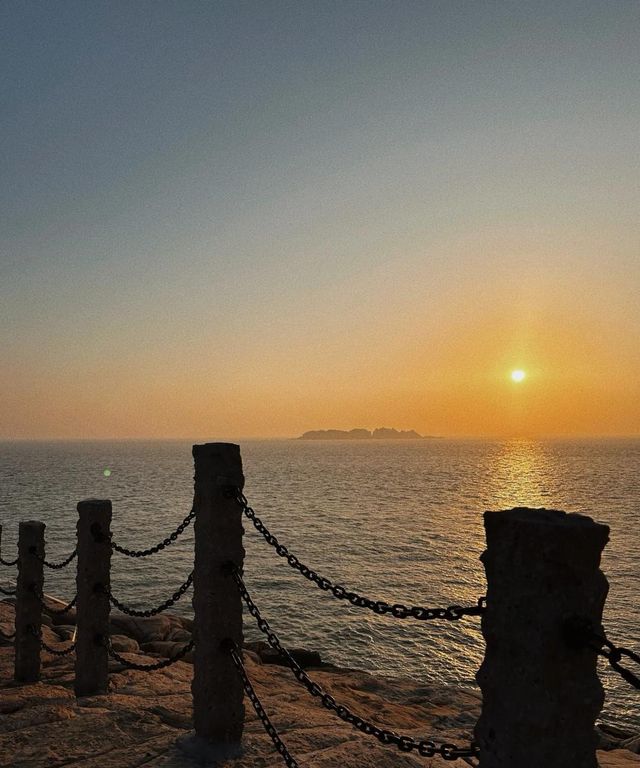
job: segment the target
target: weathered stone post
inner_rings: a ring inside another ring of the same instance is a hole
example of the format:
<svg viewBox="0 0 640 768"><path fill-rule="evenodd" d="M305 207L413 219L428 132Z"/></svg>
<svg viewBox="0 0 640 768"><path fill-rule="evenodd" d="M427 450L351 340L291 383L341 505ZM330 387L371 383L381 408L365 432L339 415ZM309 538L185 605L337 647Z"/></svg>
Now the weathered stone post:
<svg viewBox="0 0 640 768"><path fill-rule="evenodd" d="M37 682L40 676L40 640L42 607L39 597L43 589L43 580L44 538L45 524L37 521L24 521L19 523L18 552L18 568L16 598L15 631L15 656L14 677L17 682Z"/></svg>
<svg viewBox="0 0 640 768"><path fill-rule="evenodd" d="M223 641L230 639L242 648L242 603L234 582L225 566L232 562L241 572L244 560L242 510L229 489L244 487L244 480L239 446L225 443L193 445L195 468L194 507L196 511L195 523L194 610L194 676L192 686L195 735L223 751L232 751L240 744L244 721L243 686Z"/></svg>
<svg viewBox="0 0 640 768"><path fill-rule="evenodd" d="M608 539L609 528L587 517L553 510L518 508L507 511L484 513L487 547L482 557L488 581L487 609L481 621L486 644L485 658L476 677L483 694L482 713L475 730L482 768L597 768L594 723L604 701L603 689L597 675L595 650L571 644L567 631L567 622L577 618L589 621L599 631L608 584L599 568L601 553Z"/></svg>
<svg viewBox="0 0 640 768"><path fill-rule="evenodd" d="M110 573L111 545L110 528L112 513L111 501L91 499L78 502L77 509L79 516L77 526L77 620L75 680L74 689L77 697L106 693L108 685L108 653L104 643L109 638L109 625L110 603L107 591L110 587Z"/></svg>

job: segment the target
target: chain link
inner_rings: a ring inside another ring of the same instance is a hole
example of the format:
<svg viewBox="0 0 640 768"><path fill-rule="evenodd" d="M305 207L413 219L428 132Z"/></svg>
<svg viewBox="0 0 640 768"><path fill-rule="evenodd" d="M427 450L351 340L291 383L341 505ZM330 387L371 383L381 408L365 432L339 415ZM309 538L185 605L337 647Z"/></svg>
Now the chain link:
<svg viewBox="0 0 640 768"><path fill-rule="evenodd" d="M63 657L68 655L75 651L76 647L76 643L74 642L69 646L62 650L56 649L48 645L42 638L42 632L36 629L33 625L29 625L28 630L30 634L31 634L39 640L41 648L54 656Z"/></svg>
<svg viewBox="0 0 640 768"><path fill-rule="evenodd" d="M621 665L624 656L640 666L640 655L626 648L617 646L607 638L602 627L596 630L593 622L589 619L578 616L573 616L564 621L563 634L566 643L571 647L577 649L586 647L596 652L596 654L606 659L611 667L627 682L635 688L640 690L640 678L635 674Z"/></svg>
<svg viewBox="0 0 640 768"><path fill-rule="evenodd" d="M15 596L17 591L16 589L6 589L2 587L0 587L0 594L2 594L8 596Z"/></svg>
<svg viewBox="0 0 640 768"><path fill-rule="evenodd" d="M162 541L150 548L142 550L130 550L112 541L111 546L113 550L129 557L140 558L152 555L162 550L177 540L177 539L189 525L194 518L196 513L194 507L191 510L175 530Z"/></svg>
<svg viewBox="0 0 640 768"><path fill-rule="evenodd" d="M62 615L68 613L75 605L77 601L77 592L70 602L65 605L60 609L52 608L46 603L44 594L38 589L36 584L34 583L30 585L29 589L38 599L41 605L49 615Z"/></svg>
<svg viewBox="0 0 640 768"><path fill-rule="evenodd" d="M299 768L299 765L290 753L272 723L260 701L248 677L240 655L234 643L228 648L233 662L243 683L243 687L253 707L265 730L271 739L276 749L283 759L288 768Z"/></svg>
<svg viewBox="0 0 640 768"><path fill-rule="evenodd" d="M0 564L7 567L12 567L18 564L18 557L14 560L4 560L0 554Z"/></svg>
<svg viewBox="0 0 640 768"><path fill-rule="evenodd" d="M194 572L192 571L189 575L184 583L175 591L171 597L166 600L157 607L152 609L142 610L136 610L125 605L115 598L110 590L106 590L112 605L120 610L121 612L131 616L147 618L158 614L166 610L175 604L185 593L189 588L193 582Z"/></svg>
<svg viewBox="0 0 640 768"><path fill-rule="evenodd" d="M47 561L44 556L40 555L35 545L34 545L29 548L29 552L45 566L50 569L58 570L63 569L71 563L77 555L77 549L76 547L67 558L58 563L52 563Z"/></svg>
<svg viewBox="0 0 640 768"><path fill-rule="evenodd" d="M621 665L624 656L640 666L640 656L632 651L623 647L618 647L604 636L594 633L593 638L595 642L591 647L595 649L598 655L606 659L611 667L628 683L636 689L640 689L640 678L635 674Z"/></svg>
<svg viewBox="0 0 640 768"><path fill-rule="evenodd" d="M103 643L110 657L124 666L129 669L148 672L169 667L184 657L190 651L195 647L195 642L193 639L188 643L174 656L154 664L141 664L129 661L116 652L112 647L110 638L107 638Z"/></svg>
<svg viewBox="0 0 640 768"><path fill-rule="evenodd" d="M9 642L12 642L15 638L16 633L14 632L9 634L5 634L1 629L0 632L0 639L2 639Z"/></svg>
<svg viewBox="0 0 640 768"><path fill-rule="evenodd" d="M246 516L263 537L288 564L321 589L330 593L338 599L347 601L355 606L368 609L379 615L389 615L400 619L411 618L424 621L438 619L456 621L465 616L480 616L486 608L486 597L481 597L475 606L465 607L454 605L444 608L428 608L420 606L406 606L399 603L391 604L381 600L373 600L348 590L344 586L332 583L329 579L320 575L303 563L293 554L271 533L249 505L246 496L238 489L236 498Z"/></svg>
<svg viewBox="0 0 640 768"><path fill-rule="evenodd" d="M325 692L319 684L313 681L285 648L262 615L250 596L238 570L234 569L231 573L250 614L256 619L258 627L266 636L270 646L280 654L297 679L313 697L318 697L322 706L333 712L341 719L365 734L374 736L383 744L388 745L392 744L403 752L417 751L421 756L428 757L440 756L445 760L453 761L461 758L479 756L479 747L472 742L469 747L461 747L448 743L437 745L431 740L418 740L406 735L400 735L393 731L378 726L353 713L348 707L337 703L333 696Z"/></svg>

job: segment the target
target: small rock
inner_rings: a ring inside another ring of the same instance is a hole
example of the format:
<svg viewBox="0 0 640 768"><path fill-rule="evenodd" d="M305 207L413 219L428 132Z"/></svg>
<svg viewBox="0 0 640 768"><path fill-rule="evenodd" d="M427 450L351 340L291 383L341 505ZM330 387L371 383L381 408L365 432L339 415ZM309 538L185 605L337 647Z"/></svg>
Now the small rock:
<svg viewBox="0 0 640 768"><path fill-rule="evenodd" d="M631 752L636 754L640 754L640 735L636 735L620 743L620 747L625 749Z"/></svg>
<svg viewBox="0 0 640 768"><path fill-rule="evenodd" d="M140 643L145 643L164 640L172 629L172 622L168 616L161 615L147 618L140 618L132 617L122 614L113 614L110 620L112 631L117 634L122 634L132 637Z"/></svg>
<svg viewBox="0 0 640 768"><path fill-rule="evenodd" d="M74 636L76 631L76 627L72 625L55 625L55 631L60 638L60 639L64 641L68 640L72 640Z"/></svg>
<svg viewBox="0 0 640 768"><path fill-rule="evenodd" d="M140 647L144 652L157 654L166 658L172 658L184 648L185 642L159 641L153 641L146 643L142 643ZM193 664L193 651L189 651L183 658L183 660Z"/></svg>
<svg viewBox="0 0 640 768"><path fill-rule="evenodd" d="M181 627L172 628L165 639L169 641L180 642L182 643L190 641L192 636L190 632L185 629Z"/></svg>
<svg viewBox="0 0 640 768"><path fill-rule="evenodd" d="M317 652L304 649L288 649L290 654L297 663L304 669L311 667L318 667L322 666L321 655ZM276 651L269 646L258 648L256 652L264 664L273 664L283 666L288 666L284 658Z"/></svg>
<svg viewBox="0 0 640 768"><path fill-rule="evenodd" d="M119 653L123 653L127 652L131 653L139 651L140 647L137 641L133 638L123 635L119 635L111 635L110 639L113 650Z"/></svg>
<svg viewBox="0 0 640 768"><path fill-rule="evenodd" d="M44 603L43 614L50 617L53 625L68 625L75 624L77 619L77 614L75 606L71 608L63 614L55 613L55 611L60 611L67 603L47 595L44 595Z"/></svg>
<svg viewBox="0 0 640 768"><path fill-rule="evenodd" d="M159 705L151 707L150 711L159 716L163 723L171 727L180 729L189 730L193 727L191 713L187 712L178 712Z"/></svg>

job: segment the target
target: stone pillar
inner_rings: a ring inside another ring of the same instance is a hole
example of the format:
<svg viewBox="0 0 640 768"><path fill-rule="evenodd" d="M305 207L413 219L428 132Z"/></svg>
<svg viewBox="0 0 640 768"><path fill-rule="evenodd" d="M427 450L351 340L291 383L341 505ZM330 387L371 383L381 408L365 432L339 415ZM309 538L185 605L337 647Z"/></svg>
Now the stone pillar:
<svg viewBox="0 0 640 768"><path fill-rule="evenodd" d="M18 565L15 624L15 656L14 677L17 682L37 682L40 676L40 641L42 605L38 596L43 590L43 564L36 554L41 558L45 557L44 538L45 524L37 521L25 521L19 523L18 553Z"/></svg>
<svg viewBox="0 0 640 768"><path fill-rule="evenodd" d="M604 701L603 688L597 675L595 650L572 645L567 636L567 623L577 618L589 621L599 631L608 584L599 568L601 553L608 539L609 528L583 516L553 510L518 508L507 511L484 513L487 548L482 557L487 577L487 609L482 618L482 629L486 643L485 657L477 676L483 698L482 713L475 730L476 741L480 746L480 768L597 768L594 723Z"/></svg>
<svg viewBox="0 0 640 768"><path fill-rule="evenodd" d="M233 563L242 571L244 552L242 540L243 533L241 508L228 488L243 488L244 480L239 446L224 442L193 446L195 469L194 507L196 511L195 523L194 610L194 676L192 685L195 734L210 744L231 749L240 743L244 720L243 686L223 641L230 639L242 648L242 602L232 578L225 569L226 564Z"/></svg>
<svg viewBox="0 0 640 768"><path fill-rule="evenodd" d="M75 680L75 693L77 697L106 693L108 685L108 653L104 643L109 636L110 601L106 592L110 587L111 538L110 531L112 508L111 501L91 499L78 502L77 508L79 516L77 526L77 620Z"/></svg>

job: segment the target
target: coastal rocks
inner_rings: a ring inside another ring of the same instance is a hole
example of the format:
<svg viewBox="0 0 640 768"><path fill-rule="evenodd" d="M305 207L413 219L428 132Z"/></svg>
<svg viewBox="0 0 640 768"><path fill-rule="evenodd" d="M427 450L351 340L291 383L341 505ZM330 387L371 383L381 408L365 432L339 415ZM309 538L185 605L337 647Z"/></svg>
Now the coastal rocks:
<svg viewBox="0 0 640 768"><path fill-rule="evenodd" d="M76 631L76 627L71 625L56 625L54 629L60 640L73 640Z"/></svg>
<svg viewBox="0 0 640 768"><path fill-rule="evenodd" d="M286 663L282 656L264 641L254 641L245 643L244 648L255 653L260 659L262 663L286 666ZM324 666L319 652L302 649L290 648L288 651L296 662L304 669Z"/></svg>
<svg viewBox="0 0 640 768"><path fill-rule="evenodd" d="M177 631L184 632L185 626L181 617L166 614L145 618L137 618L118 613L113 613L110 618L111 631L132 637L140 644L170 639ZM190 632L187 636L190 640Z"/></svg>
<svg viewBox="0 0 640 768"><path fill-rule="evenodd" d="M598 748L606 750L623 749L636 754L640 754L640 733L634 733L606 724L598 724L595 728Z"/></svg>
<svg viewBox="0 0 640 768"><path fill-rule="evenodd" d="M118 653L135 653L139 651L140 647L137 641L134 639L125 635L111 635L110 638L112 649Z"/></svg>
<svg viewBox="0 0 640 768"><path fill-rule="evenodd" d="M13 681L13 648L4 645L0 649L0 768L118 768L198 768L177 744L192 728L192 664L180 661L165 669L149 673L125 669L116 662L110 663L109 690L105 696L74 697L74 656L58 658L43 653L42 682L16 686ZM261 663L255 649L243 653L247 672L261 701L294 757L305 768L441 768L454 764L437 757L429 760L382 745L357 731L325 710L299 685L289 670L277 665ZM323 667L311 671L310 676L342 704L378 725L417 737L461 744L469 741L481 706L478 691L442 687L418 680L377 677L364 672ZM283 763L247 701L242 755L218 764L218 768L281 768ZM598 751L600 768L640 768L640 757L626 750ZM152 653L121 651L131 661L150 664L158 660L159 646ZM0 602L0 626L13 630L13 608ZM56 634L67 627L44 630L46 641L57 647L64 645ZM617 729L609 735L624 742L631 734ZM170 617L170 627L181 625L177 617ZM135 647L136 639L125 637Z"/></svg>
<svg viewBox="0 0 640 768"><path fill-rule="evenodd" d="M154 641L146 643L141 643L140 649L146 653L152 653L167 658L172 658L178 654L183 648L185 644L184 642L164 641ZM193 663L193 651L190 651L182 658L189 663Z"/></svg>
<svg viewBox="0 0 640 768"><path fill-rule="evenodd" d="M56 612L64 608L67 603L63 601L45 594L44 599L43 616L50 617L52 625L75 625L77 613L75 606L61 614Z"/></svg>

